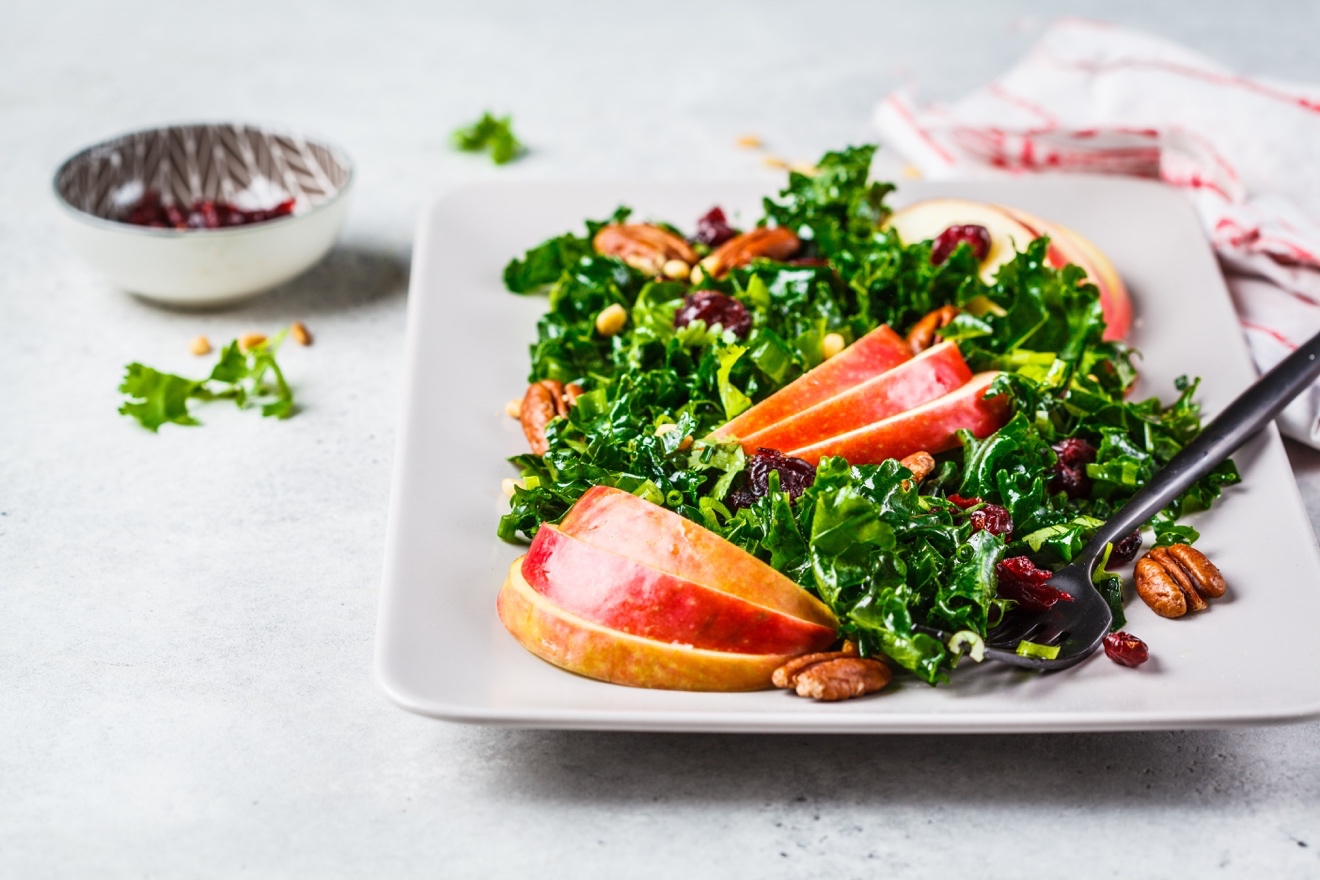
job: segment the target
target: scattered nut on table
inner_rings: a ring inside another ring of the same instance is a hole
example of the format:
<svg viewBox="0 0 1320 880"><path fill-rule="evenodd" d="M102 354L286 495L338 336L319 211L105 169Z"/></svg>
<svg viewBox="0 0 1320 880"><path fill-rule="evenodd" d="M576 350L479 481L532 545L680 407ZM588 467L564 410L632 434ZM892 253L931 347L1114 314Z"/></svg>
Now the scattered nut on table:
<svg viewBox="0 0 1320 880"><path fill-rule="evenodd" d="M313 338L310 332L303 322L299 321L295 321L290 328L290 334L296 343L303 346L309 346L313 343Z"/></svg>
<svg viewBox="0 0 1320 880"><path fill-rule="evenodd" d="M1226 583L1217 567L1200 551L1186 544L1175 544L1168 547L1155 547L1137 562L1134 572L1136 590L1144 602L1159 615L1168 618L1182 617L1190 611L1201 611L1208 607L1208 600L1222 597L1226 590Z"/></svg>
<svg viewBox="0 0 1320 880"><path fill-rule="evenodd" d="M254 332L247 333L239 337L238 341L240 349L244 352L248 352L257 347L263 344L267 341L267 336L261 333Z"/></svg>
<svg viewBox="0 0 1320 880"><path fill-rule="evenodd" d="M203 335L198 335L191 340L190 345L190 350L192 354L199 356L206 355L212 351L212 346L207 337Z"/></svg>

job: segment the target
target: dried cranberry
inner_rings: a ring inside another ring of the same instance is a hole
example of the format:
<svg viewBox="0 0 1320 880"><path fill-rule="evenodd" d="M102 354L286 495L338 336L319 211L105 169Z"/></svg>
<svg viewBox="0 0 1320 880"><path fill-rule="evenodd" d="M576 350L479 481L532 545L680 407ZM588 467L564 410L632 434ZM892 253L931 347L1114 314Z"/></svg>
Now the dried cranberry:
<svg viewBox="0 0 1320 880"><path fill-rule="evenodd" d="M187 221L187 215L176 205L171 203L163 206L165 218L165 224L177 228L182 228L186 227Z"/></svg>
<svg viewBox="0 0 1320 880"><path fill-rule="evenodd" d="M1072 601L1072 597L1046 583L1053 574L1048 570L1040 569L1025 555L1006 559L998 563L996 569L998 580L997 594L1001 598L1014 600L1023 608L1030 611L1045 611L1060 601Z"/></svg>
<svg viewBox="0 0 1320 880"><path fill-rule="evenodd" d="M1060 463L1069 468L1079 469L1095 461L1097 452L1095 448L1084 439L1077 437L1064 439L1052 446Z"/></svg>
<svg viewBox="0 0 1320 880"><path fill-rule="evenodd" d="M158 193L152 190L147 190L143 195L140 200L128 209L124 220L129 223L146 226L162 226L167 225L168 221Z"/></svg>
<svg viewBox="0 0 1320 880"><path fill-rule="evenodd" d="M194 204L188 216L187 223L187 228L195 228L216 229L220 227L220 215L216 202L209 200L202 200Z"/></svg>
<svg viewBox="0 0 1320 880"><path fill-rule="evenodd" d="M954 225L947 228L934 240L930 260L933 265L943 264L961 243L967 243L971 248L977 260L984 260L988 253L991 245L990 233L984 226L969 224L965 225Z"/></svg>
<svg viewBox="0 0 1320 880"><path fill-rule="evenodd" d="M127 209L120 218L125 222L136 225L182 229L213 229L243 225L265 221L292 214L295 203L293 199L288 199L270 208L249 210L240 208L230 203L218 200L197 200L185 210L173 203L165 203L156 190L147 190L137 203Z"/></svg>
<svg viewBox="0 0 1320 880"><path fill-rule="evenodd" d="M695 234L692 240L714 248L733 238L739 233L729 225L722 209L717 206L711 209L697 221Z"/></svg>
<svg viewBox="0 0 1320 880"><path fill-rule="evenodd" d="M1051 492L1062 492L1075 499L1090 495L1091 483L1085 472L1085 466L1095 461L1096 449L1088 442L1082 438L1074 437L1064 439L1052 447L1058 458L1049 487Z"/></svg>
<svg viewBox="0 0 1320 880"><path fill-rule="evenodd" d="M949 494L946 500L965 510L969 508L983 503L980 497L964 498L956 494Z"/></svg>
<svg viewBox="0 0 1320 880"><path fill-rule="evenodd" d="M983 530L995 535L1011 535L1013 528L1013 521L1008 510L1001 506L987 503L981 507L972 511L969 518L974 532Z"/></svg>
<svg viewBox="0 0 1320 880"><path fill-rule="evenodd" d="M1126 632L1112 632L1105 636L1103 640L1104 651L1109 658L1120 665L1131 667L1136 667L1147 661L1149 656L1148 647L1142 640Z"/></svg>
<svg viewBox="0 0 1320 880"><path fill-rule="evenodd" d="M777 450L762 448L749 458L746 469L746 484L729 494L725 499L726 506L733 510L748 506L768 494L770 472L778 472L780 489L788 493L791 499L797 499L815 480L815 467L804 460L786 456Z"/></svg>
<svg viewBox="0 0 1320 880"><path fill-rule="evenodd" d="M1127 535L1114 544L1109 557L1109 564L1116 565L1125 565L1134 559L1139 551L1142 543L1139 528Z"/></svg>
<svg viewBox="0 0 1320 880"><path fill-rule="evenodd" d="M1049 485L1049 489L1051 493L1063 492L1073 499L1083 498L1090 494L1091 482L1083 471L1067 467L1060 464L1056 466Z"/></svg>
<svg viewBox="0 0 1320 880"><path fill-rule="evenodd" d="M685 327L695 320L703 320L708 327L718 324L738 337L744 340L751 331L752 318L746 307L736 299L714 290L701 290L688 295L676 313L674 319L674 327L679 328Z"/></svg>

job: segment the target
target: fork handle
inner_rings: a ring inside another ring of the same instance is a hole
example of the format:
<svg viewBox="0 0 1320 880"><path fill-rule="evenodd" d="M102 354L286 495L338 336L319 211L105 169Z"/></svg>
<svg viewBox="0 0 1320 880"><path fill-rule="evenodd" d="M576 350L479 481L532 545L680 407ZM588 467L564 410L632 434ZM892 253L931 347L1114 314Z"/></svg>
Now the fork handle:
<svg viewBox="0 0 1320 880"><path fill-rule="evenodd" d="M1320 336L1319 332L1263 376L1239 396L1100 528L1077 558L1088 562L1098 559L1107 544L1143 525L1194 483L1227 458L1267 424L1320 375Z"/></svg>

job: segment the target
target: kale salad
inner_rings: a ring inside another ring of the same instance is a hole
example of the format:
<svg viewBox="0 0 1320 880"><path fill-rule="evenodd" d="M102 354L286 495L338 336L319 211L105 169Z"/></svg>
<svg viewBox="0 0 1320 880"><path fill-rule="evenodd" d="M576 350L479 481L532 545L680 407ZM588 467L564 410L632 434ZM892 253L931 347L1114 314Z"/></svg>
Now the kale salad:
<svg viewBox="0 0 1320 880"><path fill-rule="evenodd" d="M529 382L551 381L574 386L573 404L545 426L545 452L511 458L522 474L498 533L506 541L529 540L543 523L558 521L584 492L597 484L623 489L686 516L770 564L827 604L863 655L881 655L933 685L958 661L959 644L981 637L1013 603L1049 607L1048 572L1073 558L1102 522L1201 430L1195 379L1180 378L1166 399L1129 399L1136 379L1135 352L1120 341L1104 341L1105 319L1098 292L1078 266L1050 267L1045 237L1033 241L986 282L970 241L933 257L931 241L905 242L884 227L892 185L869 180L873 145L826 153L812 175L792 172L778 196L765 198L758 226L795 232L801 246L791 260L755 259L718 277L646 271L593 249L592 238L606 224L623 222L628 209L542 243L507 265L503 282L513 294L546 294L549 302L530 350ZM935 455L935 468L921 480L898 460L858 466L827 456L815 468L767 449L748 455L737 442L706 441L711 432L825 360L831 335L850 343L883 324L902 334L945 305L958 310L938 336L955 343L972 369L1001 371L989 393L1007 398L1010 415L1003 427L982 440L963 432L961 448ZM1239 476L1227 461L1166 508L1150 525L1156 544L1191 543L1198 535L1179 518L1207 506ZM700 258L733 231L716 208L689 234L660 220L647 220L684 238ZM1096 583L1122 626L1122 579L1100 566ZM1142 543L1136 534L1113 546L1108 567L1133 558ZM615 305L627 319L612 336L599 331L596 318ZM920 630L921 625L963 635L952 646ZM703 307L714 299L736 304L737 319Z"/></svg>

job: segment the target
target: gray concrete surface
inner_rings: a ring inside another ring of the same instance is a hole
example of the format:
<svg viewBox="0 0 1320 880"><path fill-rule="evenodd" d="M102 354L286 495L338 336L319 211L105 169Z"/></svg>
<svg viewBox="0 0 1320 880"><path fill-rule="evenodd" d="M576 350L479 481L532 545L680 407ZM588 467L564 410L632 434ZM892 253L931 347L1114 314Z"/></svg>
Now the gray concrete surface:
<svg viewBox="0 0 1320 880"><path fill-rule="evenodd" d="M624 4L72 3L7 1L0 15L0 877L753 877L1318 876L1320 863L1320 723L1265 729L1114 735L842 738L590 734L468 728L412 717L387 703L371 681L372 640L401 369L410 230L422 200L470 180L575 176L773 176L730 141L754 131L791 159L867 137L871 105L893 85L914 78L936 96L954 97L1012 62L1044 19L1066 13L1112 18L1180 39L1251 72L1320 81L1320 3L710 3ZM189 313L161 310L108 289L60 240L47 181L61 157L101 137L156 122L238 118L320 132L342 143L360 164L360 185L342 246L324 265L266 298L226 312ZM313 327L317 345L286 354L304 411L284 424L211 406L203 428L146 434L115 413L121 367L130 360L195 370L186 341L275 328L297 318ZM532 154L504 170L447 149L447 131L487 107L512 111ZM1320 522L1320 454L1294 447L1293 461L1313 522Z"/></svg>

